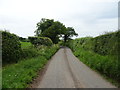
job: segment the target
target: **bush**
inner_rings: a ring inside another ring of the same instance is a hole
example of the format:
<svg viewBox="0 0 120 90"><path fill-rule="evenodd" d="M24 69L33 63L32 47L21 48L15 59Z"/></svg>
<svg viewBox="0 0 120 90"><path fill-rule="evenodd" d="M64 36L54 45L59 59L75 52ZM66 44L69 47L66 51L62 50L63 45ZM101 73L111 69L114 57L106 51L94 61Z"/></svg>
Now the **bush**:
<svg viewBox="0 0 120 90"><path fill-rule="evenodd" d="M30 37L28 38L30 41L35 47L43 45L48 46L54 45L53 44L53 43L51 39L47 37Z"/></svg>
<svg viewBox="0 0 120 90"><path fill-rule="evenodd" d="M107 76L111 78L120 82L120 71L118 69L118 61L117 60L113 60L116 58L109 56L103 56L99 54L95 53L91 51L87 51L82 48L80 48L74 52L75 56L77 56L79 59L90 67L94 69Z"/></svg>
<svg viewBox="0 0 120 90"><path fill-rule="evenodd" d="M93 42L94 47L93 51L99 54L104 55L111 55L109 54L114 55L118 55L118 51L117 53L118 49L118 44L119 42L120 43L119 41L118 43L118 37L120 35L120 31L116 31L118 32L108 33L94 38L94 44Z"/></svg>
<svg viewBox="0 0 120 90"><path fill-rule="evenodd" d="M74 48L75 44L77 46L78 45L86 50L88 50L92 51L101 55L105 55L103 56L107 55L118 56L118 55L120 52L120 46L119 48L120 44L120 36L119 38L120 34L120 31L115 31L117 32L107 33L103 35L98 36L94 38L90 37L88 37L76 39L74 41L74 45L73 45L69 45L70 47L73 46ZM71 43L72 44L73 42Z"/></svg>
<svg viewBox="0 0 120 90"><path fill-rule="evenodd" d="M96 38L89 37L81 38L70 41L68 46L71 48L75 55L76 56L83 62L92 68L98 71L108 77L119 82L120 82L120 63L119 61L120 57L119 52L120 54L120 36L119 38L120 34L120 31L116 31L116 32L109 33L95 37Z"/></svg>
<svg viewBox="0 0 120 90"><path fill-rule="evenodd" d="M21 59L24 58L31 58L39 55L39 54L36 48L32 47L27 48L23 49L22 50L21 55Z"/></svg>
<svg viewBox="0 0 120 90"><path fill-rule="evenodd" d="M12 34L8 32L4 31L2 31L2 56L3 64L7 63L16 62L20 59L21 55L21 45L19 41L19 38L14 34Z"/></svg>
<svg viewBox="0 0 120 90"><path fill-rule="evenodd" d="M22 42L29 42L27 38L19 37L19 40Z"/></svg>
<svg viewBox="0 0 120 90"><path fill-rule="evenodd" d="M37 41L37 37L28 37L29 40L33 45L35 42L36 39Z"/></svg>
<svg viewBox="0 0 120 90"><path fill-rule="evenodd" d="M25 59L24 59L20 61L16 64L12 64L7 66L3 68L2 73L3 74L2 81L2 86L3 90L5 88L27 88L28 86L31 82L32 80L33 82L33 77L34 79L37 75L38 71L42 69L47 62L55 53L59 48L59 46L57 45L53 45L51 48L47 47L44 46L43 48L38 51L39 55L39 56L33 58Z"/></svg>
<svg viewBox="0 0 120 90"><path fill-rule="evenodd" d="M34 47L33 46L30 42L20 42L21 44L21 48L22 50L21 55L21 59L28 58L30 58L35 57L39 55L39 51L41 51Z"/></svg>

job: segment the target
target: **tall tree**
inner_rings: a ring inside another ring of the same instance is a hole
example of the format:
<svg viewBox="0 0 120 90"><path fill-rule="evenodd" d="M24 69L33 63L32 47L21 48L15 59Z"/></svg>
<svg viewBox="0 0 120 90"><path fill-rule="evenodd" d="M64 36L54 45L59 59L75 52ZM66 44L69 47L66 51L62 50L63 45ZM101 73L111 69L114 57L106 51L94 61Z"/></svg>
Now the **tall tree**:
<svg viewBox="0 0 120 90"><path fill-rule="evenodd" d="M75 32L74 28L70 27L67 27L64 33L64 37L62 38L64 38L64 42L65 42L70 39L70 38L74 36L78 36L79 35Z"/></svg>
<svg viewBox="0 0 120 90"><path fill-rule="evenodd" d="M37 23L37 30L35 32L37 37L38 36L45 37L49 37L53 42L54 43L58 43L60 39L58 38L62 37L63 38L65 42L71 38L71 37L75 35L76 37L78 35L72 27L70 27L66 28L65 25L62 25L64 24L58 21L54 21L53 19L48 19L42 18L40 22Z"/></svg>
<svg viewBox="0 0 120 90"><path fill-rule="evenodd" d="M43 32L47 30L49 27L53 25L54 21L52 18L51 20L49 19L42 18L40 22L37 23L37 30L35 31L36 35L37 36L41 36Z"/></svg>
<svg viewBox="0 0 120 90"><path fill-rule="evenodd" d="M41 19L41 21L37 23L37 30L35 31L36 35L36 36L49 37L53 42L54 43L58 43L59 39L59 36L64 33L64 31L66 28L63 24L58 21L54 21L53 19L49 20L51 19L43 19L45 18Z"/></svg>

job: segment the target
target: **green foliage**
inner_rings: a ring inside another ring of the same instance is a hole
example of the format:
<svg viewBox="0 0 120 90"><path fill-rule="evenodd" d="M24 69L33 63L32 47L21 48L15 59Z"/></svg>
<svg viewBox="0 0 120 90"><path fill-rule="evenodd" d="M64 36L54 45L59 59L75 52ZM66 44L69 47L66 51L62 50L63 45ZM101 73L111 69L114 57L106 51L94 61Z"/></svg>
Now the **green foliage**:
<svg viewBox="0 0 120 90"><path fill-rule="evenodd" d="M65 29L66 29L64 25L58 21L54 21L53 19L49 20L51 19L46 19L42 18L40 22L37 23L37 30L35 31L36 35L36 36L49 37L53 42L54 43L58 43L59 39L59 35L62 34Z"/></svg>
<svg viewBox="0 0 120 90"><path fill-rule="evenodd" d="M23 60L20 62L16 64L3 68L2 74L3 73L2 87L5 88L24 88L28 86L27 84L31 82L33 78L34 77L38 74L36 72L39 68L40 70L47 61L45 58L46 57L41 56L37 56L39 57L29 59Z"/></svg>
<svg viewBox="0 0 120 90"><path fill-rule="evenodd" d="M29 42L27 38L19 37L19 40L22 42Z"/></svg>
<svg viewBox="0 0 120 90"><path fill-rule="evenodd" d="M68 46L72 49L75 55L76 56L83 62L92 68L98 71L104 75L117 81L118 82L120 82L120 69L119 54L120 46L119 48L120 42L117 42L120 40L119 35L120 35L120 31L118 31L116 32L108 33L94 38L90 37L81 38L73 40L72 39L69 43L68 41Z"/></svg>
<svg viewBox="0 0 120 90"><path fill-rule="evenodd" d="M36 57L37 56L42 55L40 56L45 55L41 52L46 51L44 50L48 47L46 46L42 46L39 48L33 47L33 45L29 42L22 42L21 47L22 45L22 48L21 57L22 55L21 59L28 58ZM41 55L41 53L42 53L42 54Z"/></svg>
<svg viewBox="0 0 120 90"><path fill-rule="evenodd" d="M28 37L29 40L33 45L37 39L37 37Z"/></svg>
<svg viewBox="0 0 120 90"><path fill-rule="evenodd" d="M29 58L35 57L39 55L39 51L41 51L36 48L34 47L33 46L30 42L21 42L19 41L19 37L14 34L8 33L10 32L2 31L1 30L2 34L2 52L3 66L4 66L11 63L17 63L20 59ZM46 37L38 37L36 38L35 36L36 40L33 40L33 42L36 47L40 45L49 46L53 45L52 41L48 38Z"/></svg>
<svg viewBox="0 0 120 90"><path fill-rule="evenodd" d="M52 46L53 44L52 40L50 38L46 37L29 37L30 42L36 47L43 45L48 46Z"/></svg>
<svg viewBox="0 0 120 90"><path fill-rule="evenodd" d="M38 36L42 36L40 34L44 32L45 30L46 32L46 28L47 29L51 26L53 25L54 21L52 18L51 20L49 19L42 18L40 22L37 23L37 30L35 32L37 37Z"/></svg>
<svg viewBox="0 0 120 90"><path fill-rule="evenodd" d="M94 37L94 52L95 52L102 55L108 55L109 54L114 55L118 55L118 44L119 42L120 43L119 41L118 43L118 37L120 35L120 31L115 32L111 33L110 33L96 37L95 39Z"/></svg>
<svg viewBox="0 0 120 90"><path fill-rule="evenodd" d="M47 62L55 53L59 48L58 45L53 45L51 48L47 47L45 47L45 46L38 50L39 56L32 58L28 59L24 59L20 61L16 64L9 65L5 67L3 67L2 74L3 74L2 81L2 87L5 88L27 88L29 84L33 79L33 78L37 76L38 69L39 70L41 70Z"/></svg>
<svg viewBox="0 0 120 90"><path fill-rule="evenodd" d="M21 55L21 46L19 40L19 38L14 34L8 33L10 32L2 31L2 58L3 62L2 60L3 64L7 63L16 62L20 59Z"/></svg>
<svg viewBox="0 0 120 90"><path fill-rule="evenodd" d="M31 46L31 47L23 49L22 50L21 55L21 59L28 58L30 58L38 56L39 54L38 50L34 47Z"/></svg>
<svg viewBox="0 0 120 90"><path fill-rule="evenodd" d="M63 44L65 44L63 40L60 40L58 43L59 46L66 46Z"/></svg>
<svg viewBox="0 0 120 90"><path fill-rule="evenodd" d="M74 30L72 27L67 27L64 33L64 42L67 42L65 41L70 40L70 38L74 36L74 35L77 36L78 35Z"/></svg>
<svg viewBox="0 0 120 90"><path fill-rule="evenodd" d="M20 59L27 58L31 58L39 55L38 50L35 48L34 48L30 42L20 42L18 37L14 34L8 33L10 32L2 31L2 60L3 66L4 66L11 63L17 63Z"/></svg>
<svg viewBox="0 0 120 90"><path fill-rule="evenodd" d="M0 89L2 90L2 68L0 68Z"/></svg>
<svg viewBox="0 0 120 90"><path fill-rule="evenodd" d="M29 42L20 42L21 44L21 48L24 49L31 47L33 45Z"/></svg>
<svg viewBox="0 0 120 90"><path fill-rule="evenodd" d="M119 45L120 47L120 36L119 38L120 34L120 31L116 31L116 32L109 33L102 35L99 36L94 38L90 37L80 38L81 39L76 39L74 43L75 43L75 45L81 44L79 45L86 50L90 50L101 55L111 55L116 56L117 55L118 56L119 51L120 53Z"/></svg>
<svg viewBox="0 0 120 90"><path fill-rule="evenodd" d="M77 35L72 27L70 27L66 28L65 25L64 25L60 22L59 21L55 21L52 19L43 19L45 18L41 19L41 21L37 23L37 30L35 31L36 35L37 36L48 37L54 42L52 43L57 43L61 40L59 39L60 37L64 38L65 42L70 38L75 35Z"/></svg>
<svg viewBox="0 0 120 90"><path fill-rule="evenodd" d="M50 59L53 54L54 53L59 49L59 45L57 43L55 46L55 44L51 47L46 47L46 50L44 50L44 56L48 59ZM41 51L40 50L40 52L41 52Z"/></svg>
<svg viewBox="0 0 120 90"><path fill-rule="evenodd" d="M82 48L80 48L74 52L75 56L77 56L79 59L90 67L94 69L107 76L115 80L120 81L120 71L118 69L118 61L114 59L118 59L117 58L109 56L103 56L95 53L91 51L87 51Z"/></svg>

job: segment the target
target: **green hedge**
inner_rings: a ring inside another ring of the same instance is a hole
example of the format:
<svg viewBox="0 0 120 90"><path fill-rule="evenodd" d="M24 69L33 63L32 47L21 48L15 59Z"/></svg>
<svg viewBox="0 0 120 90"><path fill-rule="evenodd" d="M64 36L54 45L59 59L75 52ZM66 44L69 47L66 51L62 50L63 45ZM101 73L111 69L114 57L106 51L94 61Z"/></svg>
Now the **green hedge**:
<svg viewBox="0 0 120 90"><path fill-rule="evenodd" d="M93 68L103 74L119 82L120 82L120 54L119 56L120 52L120 31L116 31L116 32L109 33L102 35L99 36L94 38L93 37L89 37L81 38L69 41L68 46L71 48L75 55L76 56L83 62L92 68Z"/></svg>
<svg viewBox="0 0 120 90"><path fill-rule="evenodd" d="M30 41L35 47L43 45L48 46L54 45L53 44L53 43L51 39L47 37L28 37L28 38Z"/></svg>
<svg viewBox="0 0 120 90"><path fill-rule="evenodd" d="M23 49L22 50L21 55L21 59L28 58L30 58L35 57L39 55L39 51L35 48L31 46L32 47L30 47Z"/></svg>
<svg viewBox="0 0 120 90"><path fill-rule="evenodd" d="M58 45L54 45L52 46L50 47L52 48L46 47L44 46L43 48L38 51L39 55L39 56L27 59L24 59L15 64L12 64L7 66L3 68L2 73L3 77L2 78L2 86L3 90L5 88L27 88L29 85L37 75L39 70L41 70L47 62L56 52L59 48L59 46Z"/></svg>
<svg viewBox="0 0 120 90"><path fill-rule="evenodd" d="M19 40L22 42L29 42L29 40L27 38L19 37Z"/></svg>
<svg viewBox="0 0 120 90"><path fill-rule="evenodd" d="M32 43L28 42L20 42L20 37L19 37L14 34L12 34L8 32L4 31L0 31L2 34L2 60L3 66L10 63L15 63L22 59L26 58L30 58L35 57L39 55L39 51L42 51L38 49L43 49L42 48L42 46L49 46L53 45L52 41L50 41L52 40L46 37L29 37L29 39L31 42ZM37 49L39 48L34 48L39 46L40 46L41 46L41 48ZM35 47L32 46L31 43L35 45ZM21 46L22 43L22 48ZM24 43L24 47L23 45Z"/></svg>
<svg viewBox="0 0 120 90"><path fill-rule="evenodd" d="M101 55L111 55L116 56L117 54L117 57L120 52L120 31L116 31L116 32L109 33L95 37L95 38L90 37L80 38L75 40L74 43L77 43L74 45L80 45L80 47L84 48L86 50L90 50Z"/></svg>
<svg viewBox="0 0 120 90"><path fill-rule="evenodd" d="M21 44L20 44L18 36L14 35L16 34L12 34L10 33L5 31L1 31L2 33L2 60L3 64L7 63L16 62L20 59L21 55Z"/></svg>
<svg viewBox="0 0 120 90"><path fill-rule="evenodd" d="M95 52L102 55L118 55L118 48L119 48L118 45L120 42L118 40L120 35L120 31L115 32L111 33L110 33L96 37L94 39L94 44L93 42L94 46L94 52Z"/></svg>

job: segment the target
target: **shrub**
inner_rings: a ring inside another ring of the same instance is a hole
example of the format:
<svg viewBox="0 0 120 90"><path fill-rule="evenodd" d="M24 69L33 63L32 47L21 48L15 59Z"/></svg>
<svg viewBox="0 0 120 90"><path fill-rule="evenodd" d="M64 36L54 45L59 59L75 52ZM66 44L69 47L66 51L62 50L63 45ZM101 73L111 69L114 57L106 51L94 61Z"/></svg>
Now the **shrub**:
<svg viewBox="0 0 120 90"><path fill-rule="evenodd" d="M34 78L36 77L39 70L41 70L50 58L51 57L52 57L59 48L59 46L57 45L53 45L51 48L47 47L44 46L41 50L40 48L40 51L37 52L39 52L39 56L33 58L25 59L24 59L20 61L16 64L14 64L4 67L2 71L3 76L2 79L2 86L3 90L5 88L27 88L29 84L30 84L33 79Z"/></svg>
<svg viewBox="0 0 120 90"><path fill-rule="evenodd" d="M28 37L29 40L33 45L35 42L36 39L37 41L37 37Z"/></svg>
<svg viewBox="0 0 120 90"><path fill-rule="evenodd" d="M32 47L27 48L23 49L22 50L21 55L21 59L24 58L30 58L38 56L39 54L36 48Z"/></svg>
<svg viewBox="0 0 120 90"><path fill-rule="evenodd" d="M93 51L99 54L104 55L118 55L118 47L119 49L118 45L120 42L118 41L120 33L120 31L115 32L109 33L102 35L101 35L97 37L94 38L94 44L93 42L94 47Z"/></svg>
<svg viewBox="0 0 120 90"><path fill-rule="evenodd" d="M120 31L116 31L116 32L109 33L95 37L95 38L88 37L76 39L69 42L69 46L73 51L75 55L76 56L83 62L92 68L96 69L96 70L105 75L108 77L109 77L119 82L120 82L120 61L119 63L120 54L119 56L120 50L120 36L119 38L120 34Z"/></svg>
<svg viewBox="0 0 120 90"><path fill-rule="evenodd" d="M19 37L19 40L22 42L29 42L27 38Z"/></svg>
<svg viewBox="0 0 120 90"><path fill-rule="evenodd" d="M88 50L92 51L101 55L109 55L118 56L118 53L120 53L120 46L119 48L120 44L120 36L119 38L120 34L120 31L115 31L117 32L107 33L103 35L98 36L94 38L90 37L81 38L77 39L74 40L74 45L69 45L70 47L74 47L76 45L77 46L78 45L86 50Z"/></svg>
<svg viewBox="0 0 120 90"><path fill-rule="evenodd" d="M37 48L33 47L33 45L29 42L20 42L21 44L21 48L22 50L21 55L21 59L28 58L30 58L35 57L39 55L39 50Z"/></svg>
<svg viewBox="0 0 120 90"><path fill-rule="evenodd" d="M14 34L8 33L10 32L2 31L2 56L3 64L13 62L17 62L18 60L21 56L21 45L19 41L19 38Z"/></svg>
<svg viewBox="0 0 120 90"><path fill-rule="evenodd" d="M36 47L38 46L45 45L45 46L49 46L53 45L53 43L51 39L47 37L29 37L30 42Z"/></svg>

